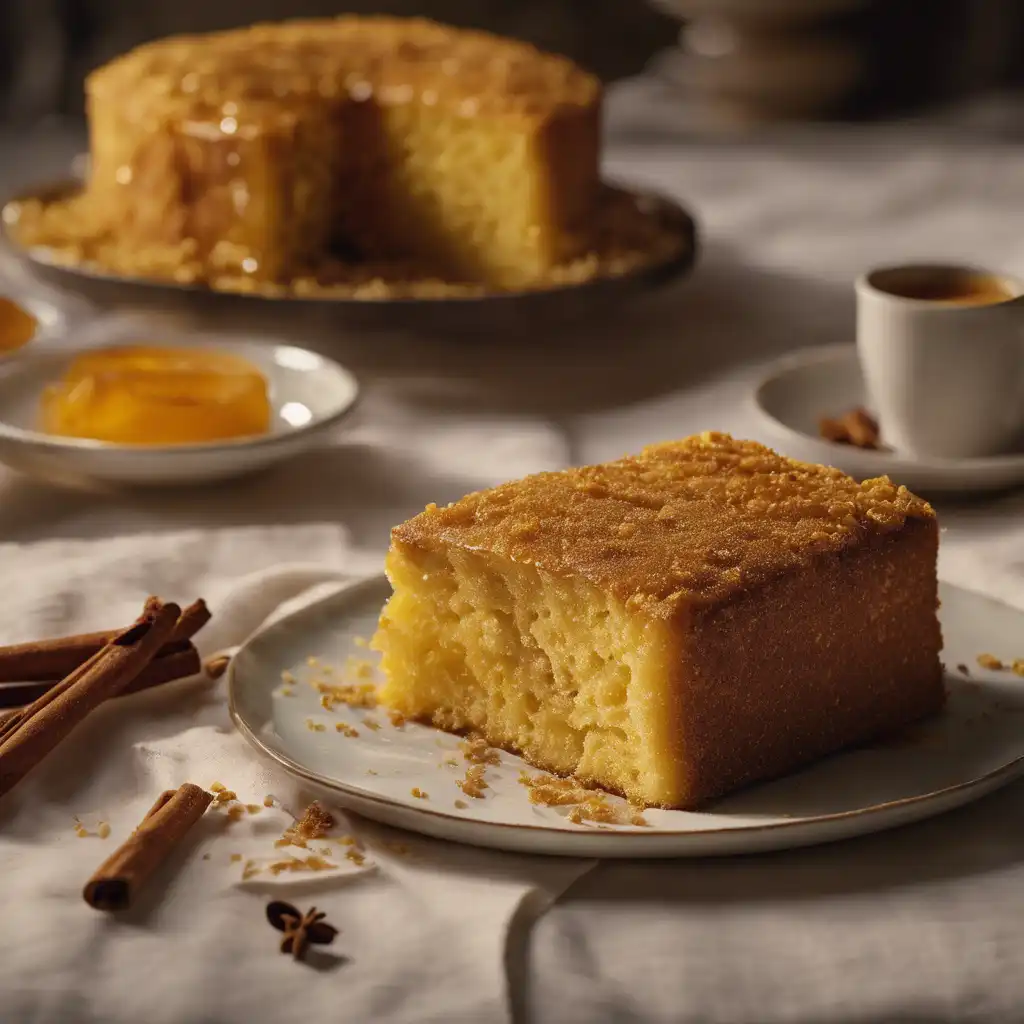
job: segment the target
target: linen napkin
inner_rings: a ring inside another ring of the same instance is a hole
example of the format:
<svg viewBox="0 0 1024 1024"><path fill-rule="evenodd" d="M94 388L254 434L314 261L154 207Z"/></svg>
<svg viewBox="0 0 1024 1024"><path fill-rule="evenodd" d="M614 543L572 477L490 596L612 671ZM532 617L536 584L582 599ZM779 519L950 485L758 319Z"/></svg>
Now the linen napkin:
<svg viewBox="0 0 1024 1024"><path fill-rule="evenodd" d="M554 899L591 866L590 862L515 856L429 840L338 814L337 837L324 842L325 858L338 868L318 874L242 879L245 865L309 852L275 848L274 841L311 797L274 765L261 760L229 723L222 682L182 681L103 706L0 804L0 982L4 1022L224 1022L289 1019L488 1022L516 1019L521 1013L530 925ZM203 595L215 617L198 639L204 653L239 643L266 619L315 595L319 585L377 569L380 560L351 550L342 528L313 524L276 530L263 528L142 535L105 542L58 541L0 548L6 573L25 584L0 591L0 623L6 640L108 626L130 621L148 591L184 602ZM207 788L219 781L253 809L237 821L213 808L127 913L114 916L91 910L80 897L84 882L130 833L160 791L189 780ZM307 963L296 963L277 950L281 937L265 920L265 904L274 898L325 911L340 933L332 945L312 949ZM341 835L354 837L365 859L360 865L348 859ZM272 565L290 553L318 561Z"/></svg>

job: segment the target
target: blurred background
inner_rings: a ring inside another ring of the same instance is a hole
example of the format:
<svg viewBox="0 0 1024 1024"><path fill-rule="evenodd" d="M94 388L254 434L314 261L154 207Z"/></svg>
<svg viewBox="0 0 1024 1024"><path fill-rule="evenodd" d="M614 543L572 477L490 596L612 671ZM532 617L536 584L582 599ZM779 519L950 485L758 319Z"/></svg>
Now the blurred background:
<svg viewBox="0 0 1024 1024"><path fill-rule="evenodd" d="M1024 87L1024 2L1020 0L587 0L149 0L0 0L0 93L4 117L21 121L81 113L82 79L89 70L141 41L183 31L203 31L277 18L352 12L417 14L524 38L577 59L610 82L634 76L645 68L664 85L661 101L677 103L692 125L704 129L784 120L881 118L932 108L997 91L1005 93Z"/></svg>

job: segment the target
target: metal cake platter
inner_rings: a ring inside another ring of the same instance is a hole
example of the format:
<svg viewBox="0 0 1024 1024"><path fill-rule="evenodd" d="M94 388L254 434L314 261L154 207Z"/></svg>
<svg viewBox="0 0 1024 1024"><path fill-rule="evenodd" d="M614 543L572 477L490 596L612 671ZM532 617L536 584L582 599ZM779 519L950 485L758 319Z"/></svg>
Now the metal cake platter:
<svg viewBox="0 0 1024 1024"><path fill-rule="evenodd" d="M212 290L208 286L118 275L87 264L75 265L57 261L49 249L21 246L8 220L0 216L0 246L44 282L70 291L102 307L123 304L182 308L196 312L230 312L232 307L246 313L298 307L319 309L320 314L349 326L392 328L508 328L518 322L585 319L636 296L651 292L687 274L697 261L698 233L694 218L676 200L660 194L617 186L672 233L678 234L679 244L669 256L615 276L608 275L546 289L459 296L374 298L292 295L275 296ZM71 196L82 187L80 178L69 178L23 190L5 201L2 206L30 200L51 202Z"/></svg>

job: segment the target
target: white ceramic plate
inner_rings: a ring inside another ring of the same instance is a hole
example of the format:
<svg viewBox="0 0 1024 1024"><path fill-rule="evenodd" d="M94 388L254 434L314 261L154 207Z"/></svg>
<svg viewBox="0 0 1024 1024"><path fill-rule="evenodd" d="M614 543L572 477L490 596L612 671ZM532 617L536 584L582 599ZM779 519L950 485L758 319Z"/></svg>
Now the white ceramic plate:
<svg viewBox="0 0 1024 1024"><path fill-rule="evenodd" d="M610 857L663 857L735 854L823 843L913 822L974 800L1024 773L1024 680L1008 672L986 673L976 667L976 655L987 651L1008 658L1024 654L1024 613L957 588L942 586L942 617L947 665L969 664L972 678L953 672L948 680L952 695L947 713L899 741L837 755L781 780L749 788L702 813L646 810L647 827L574 824L565 817L568 809L533 805L517 777L529 765L504 752L499 766L487 768L485 799L465 799L455 783L466 771L457 738L420 725L394 728L381 710L323 709L309 680L323 675L306 663L311 656L323 664L341 666L350 655L363 660L370 654L353 640L371 636L390 587L382 577L343 587L255 635L232 660L228 682L232 717L240 731L261 752L358 813L403 828L459 842L543 854ZM357 729L359 736L348 736L334 728L339 722ZM298 682L283 687L282 673L292 673ZM414 786L429 794L426 800L412 796ZM367 717L380 726L376 731L364 724ZM312 731L309 723L322 723L324 731Z"/></svg>
<svg viewBox="0 0 1024 1024"><path fill-rule="evenodd" d="M827 441L818 436L818 423L822 416L834 416L859 406L867 406L866 392L854 345L838 345L796 352L771 365L755 388L752 402L762 425L774 447L782 453L801 460L832 465L860 479L886 475L909 488L925 494L977 493L1007 489L1024 484L1024 452L982 458L962 459L913 458L889 452L866 450Z"/></svg>
<svg viewBox="0 0 1024 1024"><path fill-rule="evenodd" d="M257 366L268 380L273 415L269 434L226 442L173 446L132 446L80 439L58 438L35 430L40 397L46 385L63 373L77 351L66 343L56 350L25 351L23 356L0 367L0 461L15 469L56 483L76 485L157 486L198 484L242 476L267 467L314 444L320 435L340 421L353 407L359 394L356 379L339 364L310 351L287 345L195 336L161 338L161 344L205 348L237 354ZM112 335L106 342L111 345L122 339Z"/></svg>

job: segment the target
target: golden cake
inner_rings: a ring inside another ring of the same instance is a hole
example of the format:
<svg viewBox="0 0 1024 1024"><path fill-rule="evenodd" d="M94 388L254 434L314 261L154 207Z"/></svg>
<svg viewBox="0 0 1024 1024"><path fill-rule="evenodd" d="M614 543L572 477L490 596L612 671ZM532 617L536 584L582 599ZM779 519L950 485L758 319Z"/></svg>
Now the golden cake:
<svg viewBox="0 0 1024 1024"><path fill-rule="evenodd" d="M944 701L936 569L939 528L930 505L884 478L859 483L835 469L791 461L757 444L712 433L647 448L640 455L605 464L539 475L468 496L445 508L434 506L394 529L386 567L393 589L374 641L386 676L381 700L403 715L454 731L473 731L539 767L599 786L647 805L690 809L747 783L783 774L820 756L878 737L938 711Z"/></svg>
<svg viewBox="0 0 1024 1024"><path fill-rule="evenodd" d="M540 52L531 45L421 20L348 16L335 19L267 24L209 35L174 37L146 44L92 73L86 82L92 169L78 215L109 227L140 261L181 266L186 276L247 275L254 280L287 281L309 270L331 246L343 246L362 259L414 260L451 279L507 286L528 284L577 254L599 193L601 89L598 81L566 59Z"/></svg>

